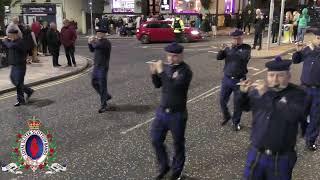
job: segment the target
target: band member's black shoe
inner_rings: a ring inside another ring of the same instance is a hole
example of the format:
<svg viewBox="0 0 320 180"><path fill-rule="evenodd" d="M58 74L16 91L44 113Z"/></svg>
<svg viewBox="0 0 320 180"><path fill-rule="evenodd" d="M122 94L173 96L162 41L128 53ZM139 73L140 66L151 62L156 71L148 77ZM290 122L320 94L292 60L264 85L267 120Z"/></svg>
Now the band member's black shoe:
<svg viewBox="0 0 320 180"><path fill-rule="evenodd" d="M103 113L107 111L108 111L107 106L102 106L98 111L98 113Z"/></svg>
<svg viewBox="0 0 320 180"><path fill-rule="evenodd" d="M173 173L170 178L170 180L181 180L182 178L181 177L181 173L178 174L174 173Z"/></svg>
<svg viewBox="0 0 320 180"><path fill-rule="evenodd" d="M241 129L241 128L240 124L233 124L232 127L234 131L240 131Z"/></svg>
<svg viewBox="0 0 320 180"><path fill-rule="evenodd" d="M25 105L25 102L18 102L14 104L14 107L19 107L17 106Z"/></svg>
<svg viewBox="0 0 320 180"><path fill-rule="evenodd" d="M27 94L26 101L28 102L29 101L31 96L33 95L34 91L33 89L30 94Z"/></svg>
<svg viewBox="0 0 320 180"><path fill-rule="evenodd" d="M314 144L309 143L311 144L306 144L306 148L310 151L316 151L317 150L317 146Z"/></svg>
<svg viewBox="0 0 320 180"><path fill-rule="evenodd" d="M231 116L229 115L226 116L222 119L225 119L221 122L221 126L222 126L226 125L231 118Z"/></svg>
<svg viewBox="0 0 320 180"><path fill-rule="evenodd" d="M155 180L162 180L169 171L170 171L170 167L168 167L166 168L159 173L155 178Z"/></svg>

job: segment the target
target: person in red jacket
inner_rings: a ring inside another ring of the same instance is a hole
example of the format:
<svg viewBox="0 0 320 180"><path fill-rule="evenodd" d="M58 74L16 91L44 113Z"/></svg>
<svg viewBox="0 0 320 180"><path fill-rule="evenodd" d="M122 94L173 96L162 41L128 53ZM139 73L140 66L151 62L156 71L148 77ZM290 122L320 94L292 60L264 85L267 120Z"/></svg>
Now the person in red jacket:
<svg viewBox="0 0 320 180"><path fill-rule="evenodd" d="M63 22L63 28L61 29L60 36L61 43L63 44L65 51L66 57L68 62L68 66L72 66L72 63L75 67L76 66L75 55L74 57L75 47L75 42L77 38L77 35L75 30L70 24L69 20L65 19Z"/></svg>
<svg viewBox="0 0 320 180"><path fill-rule="evenodd" d="M38 43L38 40L41 29L41 25L39 21L35 21L35 19L31 26L32 33L33 31L37 40Z"/></svg>

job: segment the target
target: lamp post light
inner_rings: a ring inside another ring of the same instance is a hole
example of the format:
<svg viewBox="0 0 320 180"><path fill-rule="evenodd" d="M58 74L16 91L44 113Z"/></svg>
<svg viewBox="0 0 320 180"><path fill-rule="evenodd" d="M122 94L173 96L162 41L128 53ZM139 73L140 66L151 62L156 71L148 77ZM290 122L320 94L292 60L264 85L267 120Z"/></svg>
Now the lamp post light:
<svg viewBox="0 0 320 180"><path fill-rule="evenodd" d="M91 34L93 37L93 15L92 4L92 0L89 1L90 13L91 27Z"/></svg>

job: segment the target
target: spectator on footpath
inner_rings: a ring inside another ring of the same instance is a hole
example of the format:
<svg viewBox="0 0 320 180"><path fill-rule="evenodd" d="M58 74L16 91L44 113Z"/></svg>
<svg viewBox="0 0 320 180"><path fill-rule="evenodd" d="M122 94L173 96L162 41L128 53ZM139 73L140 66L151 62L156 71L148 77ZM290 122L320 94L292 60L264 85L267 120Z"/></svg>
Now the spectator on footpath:
<svg viewBox="0 0 320 180"><path fill-rule="evenodd" d="M195 22L195 28L201 29L202 19L202 14L198 14L198 15Z"/></svg>
<svg viewBox="0 0 320 180"><path fill-rule="evenodd" d="M289 30L288 28L289 34L289 40L292 44L293 40L292 41L293 30L293 13L292 15L291 11L287 11L285 17L285 24L288 26Z"/></svg>
<svg viewBox="0 0 320 180"><path fill-rule="evenodd" d="M225 18L224 23L225 27L231 27L232 25L232 14L228 8L226 12L224 15Z"/></svg>
<svg viewBox="0 0 320 180"><path fill-rule="evenodd" d="M254 15L252 6L250 4L245 8L244 15L244 25L243 30L245 33L247 28L248 29L247 34L248 35L250 34L251 30L251 26L254 20Z"/></svg>
<svg viewBox="0 0 320 180"><path fill-rule="evenodd" d="M47 40L48 24L49 23L45 22L44 21L43 26L40 32L39 40L41 43L42 47L42 51L44 55L48 55L47 48L48 50L47 44L48 44Z"/></svg>
<svg viewBox="0 0 320 180"><path fill-rule="evenodd" d="M298 42L303 42L304 40L304 35L305 35L308 24L310 21L310 16L308 14L308 9L306 8L305 7L302 11L302 13L299 18L298 21Z"/></svg>
<svg viewBox="0 0 320 180"><path fill-rule="evenodd" d="M217 20L216 16L213 16L211 19L211 26L213 38L214 37L218 36L217 35Z"/></svg>
<svg viewBox="0 0 320 180"><path fill-rule="evenodd" d="M298 26L298 25L300 14L298 11L294 11L293 14L293 32L294 42L297 42Z"/></svg>
<svg viewBox="0 0 320 180"><path fill-rule="evenodd" d="M141 25L144 21L144 15L142 15L136 18L136 29L139 29Z"/></svg>
<svg viewBox="0 0 320 180"><path fill-rule="evenodd" d="M255 30L254 43L252 49L255 49L257 45L259 46L258 50L261 50L262 48L262 42L263 32L265 27L263 14L262 13L260 9L257 9L256 12L256 17L254 23Z"/></svg>
<svg viewBox="0 0 320 180"><path fill-rule="evenodd" d="M47 33L48 47L49 51L52 56L53 67L57 67L61 66L58 62L59 57L59 53L61 44L59 30L58 32L56 24L52 22L51 24L50 22L50 28Z"/></svg>
<svg viewBox="0 0 320 180"><path fill-rule="evenodd" d="M275 15L273 20L272 27L272 43L277 43L278 36L279 30L279 16L276 15L276 17Z"/></svg>
<svg viewBox="0 0 320 180"><path fill-rule="evenodd" d="M31 29L31 26L27 25L23 33L23 39L25 47L27 51L27 55L32 58L28 58L27 60L27 63L31 64L32 63L38 63L39 61L39 59L37 57L37 43L36 38L34 33Z"/></svg>
<svg viewBox="0 0 320 180"><path fill-rule="evenodd" d="M75 30L70 24L69 20L65 19L63 22L63 27L61 30L60 36L60 40L64 47L66 56L68 62L68 66L71 67L72 65L76 66L75 55L74 57L75 49L75 42L77 38L77 35Z"/></svg>
<svg viewBox="0 0 320 180"><path fill-rule="evenodd" d="M243 28L243 18L242 11L238 11L240 12L236 15L236 28L238 28L240 30L244 29Z"/></svg>
<svg viewBox="0 0 320 180"><path fill-rule="evenodd" d="M19 18L15 16L15 17L12 18L12 21L8 26L6 30L6 34L8 35L9 34L8 31L10 29L14 29L18 31L18 35L20 39L21 38L22 40L23 35L21 30L19 26Z"/></svg>
<svg viewBox="0 0 320 180"><path fill-rule="evenodd" d="M34 32L35 36L36 36L37 42L38 42L41 29L41 25L39 21L32 20L34 21L31 26L32 32Z"/></svg>

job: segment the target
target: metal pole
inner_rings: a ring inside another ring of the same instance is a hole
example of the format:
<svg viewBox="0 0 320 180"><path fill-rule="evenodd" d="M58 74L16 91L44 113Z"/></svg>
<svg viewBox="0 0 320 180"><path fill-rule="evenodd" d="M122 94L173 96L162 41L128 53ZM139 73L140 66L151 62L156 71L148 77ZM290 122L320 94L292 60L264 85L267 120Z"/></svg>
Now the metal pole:
<svg viewBox="0 0 320 180"><path fill-rule="evenodd" d="M219 7L219 0L215 0L217 1L216 4L216 18L215 16L216 20L215 18L216 23L216 27L218 27L218 21Z"/></svg>
<svg viewBox="0 0 320 180"><path fill-rule="evenodd" d="M274 0L271 0L270 5L269 21L268 29L268 33L267 46L267 50L269 50L270 44L271 32L273 21L274 5Z"/></svg>
<svg viewBox="0 0 320 180"><path fill-rule="evenodd" d="M91 26L91 34L93 37L94 32L93 31L93 15L92 4L92 0L90 0L89 4L90 8L90 12Z"/></svg>
<svg viewBox="0 0 320 180"><path fill-rule="evenodd" d="M282 32L282 28L283 24L284 14L285 0L282 0L281 5L281 12L279 24L279 28L278 39L278 45L280 45L281 38Z"/></svg>

